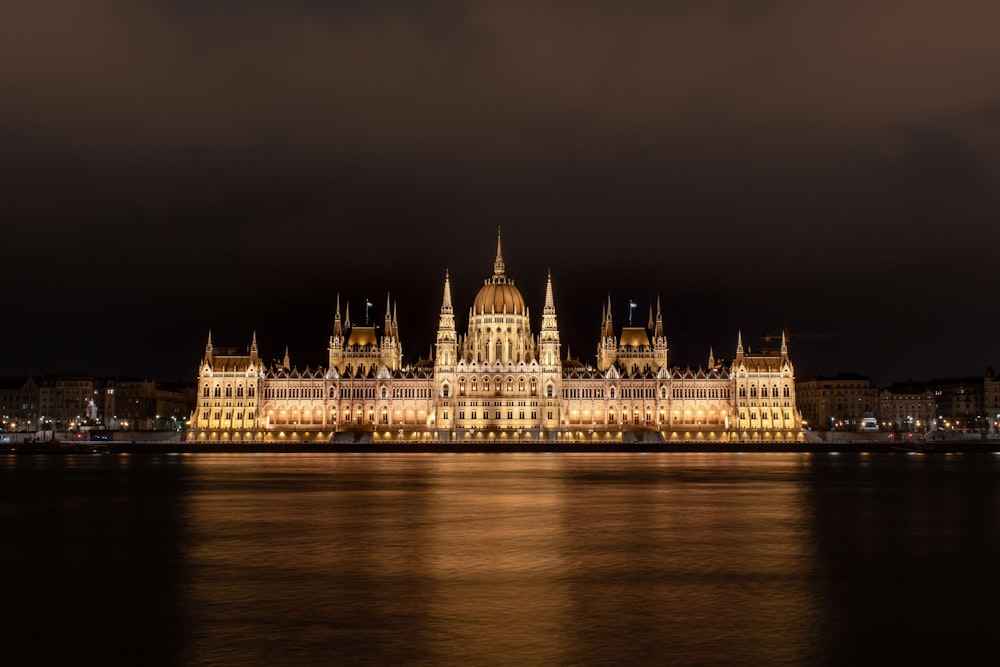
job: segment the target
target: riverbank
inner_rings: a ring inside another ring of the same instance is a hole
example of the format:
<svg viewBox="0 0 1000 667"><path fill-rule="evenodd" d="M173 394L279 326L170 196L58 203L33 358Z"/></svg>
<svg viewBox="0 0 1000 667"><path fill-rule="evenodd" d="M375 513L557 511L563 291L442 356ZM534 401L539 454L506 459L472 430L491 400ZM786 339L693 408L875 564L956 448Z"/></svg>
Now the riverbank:
<svg viewBox="0 0 1000 667"><path fill-rule="evenodd" d="M338 453L360 454L369 453L438 453L442 454L571 453L593 454L612 453L701 453L720 452L754 454L783 453L868 453L887 452L910 453L1000 453L1000 441L993 439L924 442L901 444L883 441L776 443L724 443L708 445L657 443L612 443L588 445L577 443L542 443L534 442L480 443L465 445L425 443L283 443L257 442L223 443L171 442L48 443L22 444L10 449L7 453L26 454L168 454L185 455L202 453L234 454L300 453L305 454Z"/></svg>

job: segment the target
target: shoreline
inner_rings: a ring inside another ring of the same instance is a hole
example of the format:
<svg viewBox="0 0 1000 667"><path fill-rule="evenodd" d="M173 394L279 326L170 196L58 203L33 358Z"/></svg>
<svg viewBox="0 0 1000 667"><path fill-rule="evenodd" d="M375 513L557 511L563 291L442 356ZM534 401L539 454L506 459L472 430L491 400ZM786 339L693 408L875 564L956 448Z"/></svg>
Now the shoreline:
<svg viewBox="0 0 1000 667"><path fill-rule="evenodd" d="M1000 441L990 439L924 442L903 445L886 442L859 441L822 443L757 444L748 442L697 446L663 443L612 443L582 446L578 443L478 443L466 446L428 443L338 443L282 444L258 442L234 443L157 442L59 443L37 443L17 445L5 453L24 455L56 454L63 455L83 454L170 455L207 453L220 454L272 454L277 453L300 454L443 454L564 453L580 454L715 453L763 454L804 453L1000 453Z"/></svg>

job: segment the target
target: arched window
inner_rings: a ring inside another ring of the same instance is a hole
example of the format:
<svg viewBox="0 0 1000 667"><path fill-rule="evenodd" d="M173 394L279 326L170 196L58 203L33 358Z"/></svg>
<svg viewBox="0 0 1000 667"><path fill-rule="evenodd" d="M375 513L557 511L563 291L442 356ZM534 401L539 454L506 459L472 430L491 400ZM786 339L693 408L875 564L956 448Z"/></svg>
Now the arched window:
<svg viewBox="0 0 1000 667"><path fill-rule="evenodd" d="M221 397L221 387L217 384L214 389L214 397Z"/></svg>
<svg viewBox="0 0 1000 667"><path fill-rule="evenodd" d="M520 378L519 381L519 387L518 391L523 392L525 389L525 383L524 378Z"/></svg>
<svg viewBox="0 0 1000 667"><path fill-rule="evenodd" d="M384 399L387 398L387 388L383 385L380 389L380 398Z"/></svg>
<svg viewBox="0 0 1000 667"><path fill-rule="evenodd" d="M471 391L475 393L478 389L478 382L476 378L472 378L471 383Z"/></svg>
<svg viewBox="0 0 1000 667"><path fill-rule="evenodd" d="M546 396L550 398L554 397L554 389L552 384L548 384L546 388Z"/></svg>
<svg viewBox="0 0 1000 667"><path fill-rule="evenodd" d="M789 386L785 383L783 390L783 396L786 398L790 397L790 391Z"/></svg>
<svg viewBox="0 0 1000 667"><path fill-rule="evenodd" d="M449 391L449 386L448 384L444 384L442 388L442 396L448 399L450 390Z"/></svg>
<svg viewBox="0 0 1000 667"><path fill-rule="evenodd" d="M210 389L208 385L205 385L203 389L203 396L205 397L209 397L210 393Z"/></svg>

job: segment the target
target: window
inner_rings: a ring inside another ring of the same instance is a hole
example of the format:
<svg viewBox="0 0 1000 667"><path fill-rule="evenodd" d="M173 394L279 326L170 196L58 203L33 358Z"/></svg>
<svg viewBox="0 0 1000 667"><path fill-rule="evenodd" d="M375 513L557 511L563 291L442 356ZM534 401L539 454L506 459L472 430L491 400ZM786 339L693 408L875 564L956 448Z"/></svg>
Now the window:
<svg viewBox="0 0 1000 667"><path fill-rule="evenodd" d="M445 384L442 389L442 393L443 397L448 398L449 396L449 385Z"/></svg>

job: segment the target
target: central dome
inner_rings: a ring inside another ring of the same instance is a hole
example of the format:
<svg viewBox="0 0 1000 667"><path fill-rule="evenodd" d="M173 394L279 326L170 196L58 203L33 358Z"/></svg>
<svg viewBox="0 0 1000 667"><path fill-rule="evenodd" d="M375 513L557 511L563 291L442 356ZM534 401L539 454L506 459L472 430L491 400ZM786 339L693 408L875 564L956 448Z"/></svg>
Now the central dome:
<svg viewBox="0 0 1000 667"><path fill-rule="evenodd" d="M523 297L512 281L506 277L504 263L501 250L500 235L498 230L496 258L494 264L494 273L491 279L487 279L474 300L473 309L474 314L505 313L509 314L526 315L526 309Z"/></svg>
<svg viewBox="0 0 1000 667"><path fill-rule="evenodd" d="M496 276L488 280L475 297L473 308L474 314L504 313L522 315L526 314L525 303L522 295L512 282L502 276Z"/></svg>

